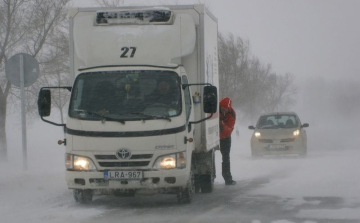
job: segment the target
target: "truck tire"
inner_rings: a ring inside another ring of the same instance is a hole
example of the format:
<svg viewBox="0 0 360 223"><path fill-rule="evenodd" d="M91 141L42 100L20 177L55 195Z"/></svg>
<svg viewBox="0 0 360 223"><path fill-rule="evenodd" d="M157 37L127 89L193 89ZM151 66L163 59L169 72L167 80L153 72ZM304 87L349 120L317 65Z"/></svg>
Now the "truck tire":
<svg viewBox="0 0 360 223"><path fill-rule="evenodd" d="M200 178L199 174L194 174L194 193L199 193L200 191L200 180L199 176ZM193 152L192 157L192 167L196 167L197 163L196 165L196 156ZM194 169L193 172L196 172Z"/></svg>
<svg viewBox="0 0 360 223"><path fill-rule="evenodd" d="M200 187L201 189L200 184L200 175L196 174L194 176L194 193L199 193L200 191Z"/></svg>
<svg viewBox="0 0 360 223"><path fill-rule="evenodd" d="M204 193L211 193L213 190L214 180L216 176L215 159L214 149L211 152L211 172L207 174L204 174L200 176L200 184L201 192Z"/></svg>
<svg viewBox="0 0 360 223"><path fill-rule="evenodd" d="M213 180L212 174L208 174L206 175L202 175L200 183L201 192L204 193L211 193L213 190L214 178Z"/></svg>
<svg viewBox="0 0 360 223"><path fill-rule="evenodd" d="M86 190L78 189L74 189L73 192L73 196L76 202L78 203L82 203L84 204L92 202L93 195L93 191L90 189L84 189Z"/></svg>
<svg viewBox="0 0 360 223"><path fill-rule="evenodd" d="M184 189L180 188L177 194L177 200L179 204L184 204L191 203L195 189L194 176L193 172L191 171L190 175L190 179L189 179L187 187Z"/></svg>
<svg viewBox="0 0 360 223"><path fill-rule="evenodd" d="M193 192L198 193L200 192L200 183L196 183L198 184L195 184L195 191Z"/></svg>

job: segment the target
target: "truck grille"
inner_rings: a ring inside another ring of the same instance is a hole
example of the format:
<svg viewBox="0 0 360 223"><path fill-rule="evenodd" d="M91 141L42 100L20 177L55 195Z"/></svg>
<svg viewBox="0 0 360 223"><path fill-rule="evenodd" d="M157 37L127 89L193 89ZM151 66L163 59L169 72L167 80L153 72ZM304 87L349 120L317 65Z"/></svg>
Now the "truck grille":
<svg viewBox="0 0 360 223"><path fill-rule="evenodd" d="M117 156L113 155L109 154L111 155L95 155L95 157L101 167L108 167L106 168L113 167L144 167L148 166L153 156L153 154L133 154L129 159L125 160L118 159Z"/></svg>
<svg viewBox="0 0 360 223"><path fill-rule="evenodd" d="M142 161L138 162L99 162L99 165L102 167L142 167L146 166L151 162L149 161Z"/></svg>
<svg viewBox="0 0 360 223"><path fill-rule="evenodd" d="M281 142L291 142L295 141L295 138L289 138L285 139L281 139Z"/></svg>
<svg viewBox="0 0 360 223"><path fill-rule="evenodd" d="M259 139L259 142L262 143L273 143L273 140L269 139Z"/></svg>
<svg viewBox="0 0 360 223"><path fill-rule="evenodd" d="M114 155L95 155L95 158L98 160L118 160L118 158ZM151 159L153 155L154 154L135 154L131 156L130 159Z"/></svg>

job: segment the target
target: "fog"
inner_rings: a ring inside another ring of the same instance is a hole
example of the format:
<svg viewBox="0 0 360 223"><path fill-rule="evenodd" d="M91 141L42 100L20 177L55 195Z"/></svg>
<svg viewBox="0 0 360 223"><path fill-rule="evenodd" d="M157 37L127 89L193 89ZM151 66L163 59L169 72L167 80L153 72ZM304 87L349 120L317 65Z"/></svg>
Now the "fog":
<svg viewBox="0 0 360 223"><path fill-rule="evenodd" d="M360 2L356 0L304 0L300 1L290 0L225 0L219 1L211 0L124 0L124 5L143 5L174 4L193 4L204 3L218 19L218 28L220 33L231 33L250 40L252 53L265 63L271 64L275 71L279 73L289 72L295 74L299 80L313 77L323 77L327 79L344 79L354 78L359 80L360 66L358 59L360 55L360 32L358 28ZM88 7L95 6L95 0L72 0L73 7Z"/></svg>
<svg viewBox="0 0 360 223"><path fill-rule="evenodd" d="M319 123L312 126L310 121L310 126L307 130L308 138L308 158L289 157L277 158L270 157L257 159L252 159L250 151L250 139L252 131L247 129L246 123L238 123L236 127L240 135L233 134L233 142L231 156L233 178L238 182L234 196L228 202L232 204L242 204L249 199L255 202L259 196L276 197L281 200L284 209L290 210L309 205L313 208L297 211L296 218L321 219L325 216L330 216L330 219L360 219L360 208L359 204L360 184L358 173L360 166L358 159L360 153L355 139L357 135L355 129L348 128L345 134L338 130L333 132L328 131L332 125L323 125ZM175 197L168 195L156 199L139 196L125 201L120 198L109 198L102 196L96 196L93 205L80 205L73 200L71 191L67 189L64 178L64 147L57 145L57 140L63 138L63 133L61 128L39 121L28 127L28 171L22 171L21 131L15 116L11 116L8 123L9 133L9 163L11 168L7 165L0 165L0 213L3 222L13 222L17 223L28 222L91 222L98 217L111 213L119 208L125 213L129 222L169 222L172 216L168 216L159 220L156 214L151 214L152 205L158 206L154 211L166 212L168 206L172 210L178 208L177 215L182 216L182 207L178 207ZM216 151L216 165L217 175L214 192L206 196L220 199L228 191L221 176L221 156L219 151ZM316 208L325 199L341 199L341 209ZM221 209L216 213L208 213L207 217L214 215L212 222L217 218L228 219ZM204 199L201 194L194 197L194 201ZM196 211L189 211L188 215L197 215ZM125 208L128 201L134 208ZM236 217L238 214L235 210L230 216ZM278 218L279 222L292 222L282 219ZM140 213L143 209L147 210L144 215ZM136 209L140 214L132 215ZM254 223L260 218L252 218ZM219 202L220 207L227 204Z"/></svg>
<svg viewBox="0 0 360 223"><path fill-rule="evenodd" d="M297 104L290 109L298 114L303 123L309 123L310 127L306 129L308 138L308 157L304 158L271 158L251 159L250 140L252 131L247 129L247 125L254 125L256 120L238 119L236 125L239 135L233 134L233 142L231 150L231 165L233 177L238 183L236 187L240 192L228 202L241 203L247 199L262 195L279 197L282 201L284 210L296 209L306 205L313 207L298 211L294 216L304 219L312 219L312 223L326 216L334 222L338 219L360 221L360 178L358 172L360 168L358 126L360 122L360 91L358 87L360 82L360 32L358 28L360 1L351 0L345 1L311 0L297 1L280 0L274 1L245 1L244 0L205 1L219 20L219 32L230 32L250 40L253 54L260 58L264 63L270 63L275 71L281 73L291 72L296 76L298 89ZM0 164L0 221L6 223L41 222L88 222L95 217L103 216L125 203L115 203L114 207L109 207L107 198L95 197L98 203L89 206L76 204L72 197L72 193L66 186L64 172L64 147L57 145L57 141L64 138L62 128L50 125L38 119L27 128L28 150L28 170L23 172L20 114L9 114L7 122L8 152L8 164ZM208 196L220 197L226 188L221 175L221 154L217 150L216 155L217 177L215 181L215 191ZM322 198L333 199L342 198L338 208L316 207L323 202ZM156 215L149 214L138 218L130 218L136 222L146 222L159 220ZM175 199L163 202L174 208L177 204ZM285 223L292 221L280 218L269 222ZM147 198L137 197L133 202L143 203ZM160 212L167 212L166 207L159 205ZM79 0L73 4L90 6ZM221 210L213 216L224 217ZM259 217L249 222L260 223ZM130 216L133 210L126 209ZM160 220L167 223L167 217ZM195 201L201 195L195 195ZM235 211L230 215L237 216ZM190 211L189 215L197 213ZM135 3L145 1L131 1ZM187 3L195 1L183 1Z"/></svg>

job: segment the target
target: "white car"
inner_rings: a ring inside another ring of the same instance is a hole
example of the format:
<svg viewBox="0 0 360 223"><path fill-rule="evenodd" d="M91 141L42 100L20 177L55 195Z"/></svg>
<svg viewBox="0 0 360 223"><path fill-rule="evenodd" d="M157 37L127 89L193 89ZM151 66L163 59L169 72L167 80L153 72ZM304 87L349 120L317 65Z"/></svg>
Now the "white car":
<svg viewBox="0 0 360 223"><path fill-rule="evenodd" d="M307 152L307 137L306 132L304 128L310 126L307 123L301 124L300 120L296 113L292 112L279 112L275 113L270 113L261 115L255 127L250 125L248 128L254 131L251 138L251 151L253 157L259 156L274 155L295 155L306 156Z"/></svg>

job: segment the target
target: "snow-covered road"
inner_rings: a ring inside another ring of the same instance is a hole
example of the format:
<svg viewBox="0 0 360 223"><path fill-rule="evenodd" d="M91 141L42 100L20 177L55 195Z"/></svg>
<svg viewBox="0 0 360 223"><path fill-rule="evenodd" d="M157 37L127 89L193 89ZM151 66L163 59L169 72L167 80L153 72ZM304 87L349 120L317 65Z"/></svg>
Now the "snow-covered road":
<svg viewBox="0 0 360 223"><path fill-rule="evenodd" d="M232 172L238 183L236 186L225 186L221 177L221 155L217 151L216 164L218 173L213 194L196 194L193 203L186 205L178 205L175 196L171 195L138 196L134 198L123 198L111 196L96 196L92 204L86 205L77 204L73 199L71 191L67 189L64 179L64 147L56 145L56 141L62 137L61 129L42 123L35 123L28 132L29 144L28 149L29 171L22 171L21 140L15 140L19 136L18 129L12 130L18 135L13 134L9 136L9 165L0 165L0 223L27 223L118 222L227 222L278 223L360 223L360 178L358 172L360 168L360 150L356 150L356 144L349 144L340 149L328 149L309 146L309 156L305 158L270 158L252 159L250 155L249 140L251 132L244 127L239 127L240 136L233 135L232 158ZM310 145L322 145L318 141L314 142L314 137L321 138L321 135L314 135L310 127L308 132Z"/></svg>

